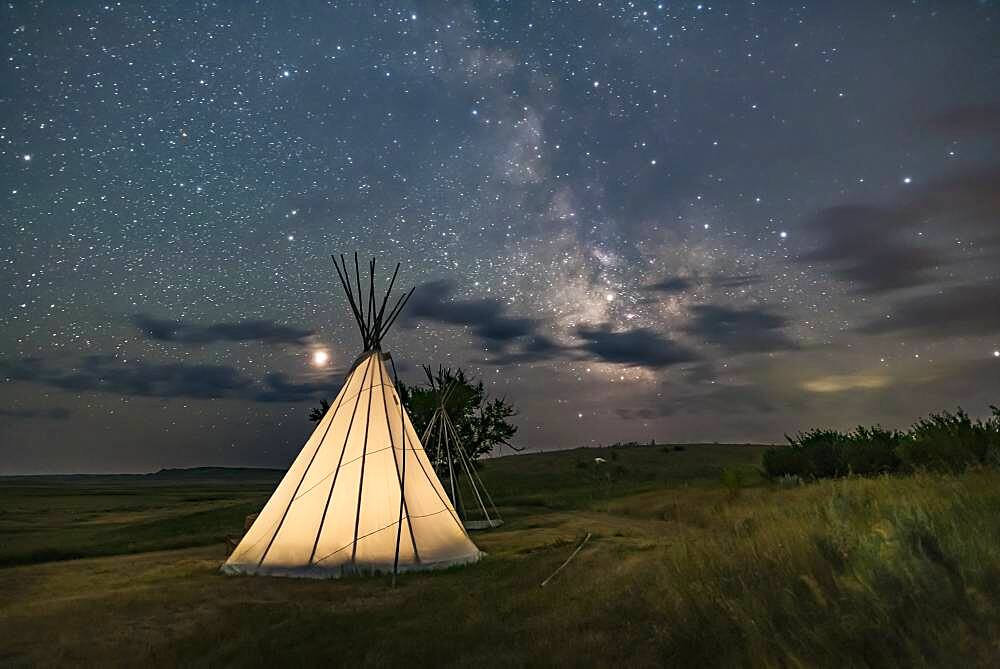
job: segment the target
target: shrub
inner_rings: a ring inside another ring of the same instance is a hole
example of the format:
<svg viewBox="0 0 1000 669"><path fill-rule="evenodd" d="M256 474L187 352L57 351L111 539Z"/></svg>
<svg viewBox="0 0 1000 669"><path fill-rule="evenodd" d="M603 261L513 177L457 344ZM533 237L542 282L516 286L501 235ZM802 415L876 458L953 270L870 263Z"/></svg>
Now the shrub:
<svg viewBox="0 0 1000 669"><path fill-rule="evenodd" d="M860 426L847 434L834 430L816 429L790 437L786 436L789 442L789 447L775 447L765 452L763 464L768 477L795 476L814 479L838 477L851 474L868 476L894 472L899 468L900 462L895 450L903 438L900 433L877 426L869 427Z"/></svg>
<svg viewBox="0 0 1000 669"><path fill-rule="evenodd" d="M834 430L815 429L804 433L799 433L794 437L785 436L790 446L769 448L763 456L763 466L767 476L775 478L787 475L809 479L833 477L846 474L843 453L848 436Z"/></svg>
<svg viewBox="0 0 1000 669"><path fill-rule="evenodd" d="M904 437L899 431L886 429L880 426L865 427L860 425L848 435L842 452L842 463L847 472L857 475L869 476L896 472L900 467L900 460L896 452Z"/></svg>
<svg viewBox="0 0 1000 669"><path fill-rule="evenodd" d="M960 407L955 414L946 411L923 418L912 427L908 436L897 448L897 453L903 465L909 470L925 469L935 471L958 472L975 465L996 464L1000 450L1000 410L992 406L993 416L986 421L979 420L973 421Z"/></svg>
<svg viewBox="0 0 1000 669"><path fill-rule="evenodd" d="M859 426L849 433L826 429L815 429L787 438L789 446L769 448L764 454L762 462L764 473L768 478L795 477L806 479L834 478L849 475L870 476L923 469L935 471L960 472L971 466L1000 465L1000 408L991 407L992 415L989 419L973 421L960 407L955 414L946 411L921 419L906 433L877 426L867 427Z"/></svg>

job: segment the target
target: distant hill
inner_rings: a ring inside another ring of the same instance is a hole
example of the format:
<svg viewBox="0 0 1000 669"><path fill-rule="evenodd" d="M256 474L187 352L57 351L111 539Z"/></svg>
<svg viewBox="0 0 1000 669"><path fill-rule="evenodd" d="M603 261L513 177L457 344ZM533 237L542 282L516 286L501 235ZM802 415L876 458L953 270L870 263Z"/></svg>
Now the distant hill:
<svg viewBox="0 0 1000 669"><path fill-rule="evenodd" d="M177 480L182 479L209 479L216 480L221 479L274 478L278 478L284 474L286 470L282 469L239 467L195 467L191 468L165 468L153 473L136 475L148 478Z"/></svg>
<svg viewBox="0 0 1000 669"><path fill-rule="evenodd" d="M84 474L52 474L0 475L0 480L29 482L33 480L59 480L95 483L103 481L125 483L133 482L138 483L203 482L277 482L287 470L281 469L242 467L195 467L191 468L165 468L155 472L141 473L104 474L100 473Z"/></svg>

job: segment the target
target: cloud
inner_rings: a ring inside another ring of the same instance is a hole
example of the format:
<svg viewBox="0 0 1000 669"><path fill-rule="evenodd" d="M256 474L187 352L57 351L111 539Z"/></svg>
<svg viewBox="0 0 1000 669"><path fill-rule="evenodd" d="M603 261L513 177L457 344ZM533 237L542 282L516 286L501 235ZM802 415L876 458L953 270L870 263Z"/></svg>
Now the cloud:
<svg viewBox="0 0 1000 669"><path fill-rule="evenodd" d="M70 416L71 412L69 409L61 407L53 407L55 408L37 409L4 409L0 408L0 417L15 419L37 419L64 420Z"/></svg>
<svg viewBox="0 0 1000 669"><path fill-rule="evenodd" d="M668 276L658 282L645 287L646 290L670 294L686 292L696 285L690 278L676 276Z"/></svg>
<svg viewBox="0 0 1000 669"><path fill-rule="evenodd" d="M737 275L723 275L719 274L706 277L691 277L669 276L656 283L645 286L645 290L670 294L685 292L702 285L707 285L714 288L731 289L746 287L757 283L761 280L761 276L757 274Z"/></svg>
<svg viewBox="0 0 1000 669"><path fill-rule="evenodd" d="M696 305L691 308L693 319L682 328L684 332L707 343L721 346L728 351L734 353L761 352L796 349L799 345L788 337L782 329L789 323L785 317L760 307L734 308L717 305Z"/></svg>
<svg viewBox="0 0 1000 669"><path fill-rule="evenodd" d="M209 364L122 362L108 356L88 356L72 369L59 369L47 365L39 358L25 358L16 362L0 361L0 375L11 381L33 382L71 392L103 392L129 396L162 398L235 399L258 402L293 402L306 401L327 394L338 385L334 383L312 382L299 383L291 381L282 374L270 374L259 382L231 367Z"/></svg>
<svg viewBox="0 0 1000 669"><path fill-rule="evenodd" d="M1000 330L1000 280L978 284L955 286L930 295L912 297L898 303L892 308L888 318L881 318L871 321L860 327L858 331L868 334L905 333L928 337L969 336L997 335Z"/></svg>
<svg viewBox="0 0 1000 669"><path fill-rule="evenodd" d="M883 388L891 384L891 379L883 374L878 375L868 374L833 374L811 379L802 383L802 388L815 393L834 393L857 390L870 390Z"/></svg>
<svg viewBox="0 0 1000 669"><path fill-rule="evenodd" d="M502 366L513 364L520 364L541 361L549 361L565 357L572 354L572 350L544 335L538 334L529 338L513 347L509 347L498 355L490 359L489 363L493 365Z"/></svg>
<svg viewBox="0 0 1000 669"><path fill-rule="evenodd" d="M711 286L719 288L726 288L726 289L747 287L760 282L763 277L759 274L747 274L743 275L716 275L709 277L708 281Z"/></svg>
<svg viewBox="0 0 1000 669"><path fill-rule="evenodd" d="M831 266L833 275L853 285L857 293L874 294L928 283L934 279L932 271L943 262L941 254L927 244L919 244L912 228L917 222L906 207L894 206L884 207L858 204L833 207L820 211L810 226L826 237L818 248L799 256L798 261L802 263L819 263Z"/></svg>
<svg viewBox="0 0 1000 669"><path fill-rule="evenodd" d="M639 328L622 332L614 332L608 323L593 328L584 326L577 328L576 335L586 341L578 348L596 359L605 362L652 368L661 368L700 359L696 353L665 338L656 332L646 328Z"/></svg>
<svg viewBox="0 0 1000 669"><path fill-rule="evenodd" d="M952 264L980 261L995 263L1000 260L1000 163L993 162L941 178L909 184L896 199L887 205L856 203L821 210L808 225L825 239L819 246L797 258L800 263L828 265L835 276L852 284L854 291L863 294L875 294L924 285L940 278L939 269ZM1000 137L1000 105L981 105L956 108L931 119L926 129L952 134L959 131L995 139Z"/></svg>
<svg viewBox="0 0 1000 669"><path fill-rule="evenodd" d="M177 321L162 319L140 313L132 316L132 323L148 338L160 341L168 341L186 344L203 344L227 341L260 341L270 344L279 344L284 343L300 345L306 345L314 334L312 331L294 327L281 325L269 320L252 320L235 323L220 323L208 325L198 325Z"/></svg>
<svg viewBox="0 0 1000 669"><path fill-rule="evenodd" d="M535 334L539 326L539 321L527 318L513 317L507 314L507 305L500 301L492 298L461 300L454 298L454 284L446 279L423 284L417 288L407 307L407 321L426 320L441 323L468 326L480 338L495 343L508 342L517 338Z"/></svg>
<svg viewBox="0 0 1000 669"><path fill-rule="evenodd" d="M286 375L279 373L267 374L264 380L264 388L254 395L253 399L257 402L268 403L277 402L292 403L317 400L318 398L335 396L339 391L342 384L327 381L315 382L296 382L289 379Z"/></svg>

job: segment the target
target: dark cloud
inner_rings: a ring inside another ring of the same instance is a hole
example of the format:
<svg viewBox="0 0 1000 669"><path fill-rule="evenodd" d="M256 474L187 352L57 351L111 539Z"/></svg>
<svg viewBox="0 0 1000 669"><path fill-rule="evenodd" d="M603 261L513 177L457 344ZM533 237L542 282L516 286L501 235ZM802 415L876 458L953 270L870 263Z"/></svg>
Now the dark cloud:
<svg viewBox="0 0 1000 669"><path fill-rule="evenodd" d="M783 332L783 328L789 323L785 317L762 307L735 308L717 305L697 305L691 308L692 318L683 328L684 332L706 343L717 345L733 353L762 352L795 349L799 346Z"/></svg>
<svg viewBox="0 0 1000 669"><path fill-rule="evenodd" d="M314 334L312 331L278 324L267 320L253 320L234 323L220 323L208 325L197 325L183 322L157 318L140 312L132 317L133 324L147 337L155 340L176 342L184 344L203 344L227 341L237 342L244 341L260 341L270 344L279 344L284 343L302 345L306 344Z"/></svg>
<svg viewBox="0 0 1000 669"><path fill-rule="evenodd" d="M519 364L550 361L573 355L573 350L563 346L546 336L538 334L505 348L497 356L490 358L489 363L493 365L502 366L513 364Z"/></svg>
<svg viewBox="0 0 1000 669"><path fill-rule="evenodd" d="M0 417L4 418L19 419L39 419L62 420L67 418L72 414L69 409L61 407L53 407L55 408L33 409L4 409L0 408Z"/></svg>
<svg viewBox="0 0 1000 669"><path fill-rule="evenodd" d="M669 294L685 292L702 285L707 285L714 288L731 289L746 287L757 283L761 280L761 276L756 274L738 275L720 275L701 277L691 277L669 276L656 283L646 286L644 290Z"/></svg>
<svg viewBox="0 0 1000 669"><path fill-rule="evenodd" d="M917 222L905 207L883 207L867 205L844 205L826 209L819 213L810 226L826 238L819 247L798 257L801 263L830 265L833 275L852 284L856 292L872 294L928 283L934 279L932 271L942 262L942 255L927 243L919 244L912 228Z"/></svg>
<svg viewBox="0 0 1000 669"><path fill-rule="evenodd" d="M122 362L108 356L88 356L72 369L61 369L52 367L39 358L26 358L16 362L0 361L0 372L7 380L33 382L72 392L100 392L141 397L215 399L226 398L262 402L296 402L310 400L328 393L338 385L334 382L295 382L280 374L270 374L260 383L231 367L206 364Z"/></svg>
<svg viewBox="0 0 1000 669"><path fill-rule="evenodd" d="M276 402L293 403L307 401L314 401L322 397L331 397L336 395L342 384L329 379L324 381L314 382L295 382L283 374L274 373L266 376L263 382L264 388L253 396L254 401L267 403Z"/></svg>
<svg viewBox="0 0 1000 669"><path fill-rule="evenodd" d="M508 342L517 338L535 334L539 325L538 320L509 316L506 304L497 299L489 298L462 300L454 298L454 283L447 280L440 280L421 285L415 291L407 307L407 321L426 320L441 323L469 326L476 335L485 340L496 343Z"/></svg>
<svg viewBox="0 0 1000 669"><path fill-rule="evenodd" d="M686 292L696 285L690 278L676 276L669 276L656 283L645 287L647 290L669 294Z"/></svg>
<svg viewBox="0 0 1000 669"><path fill-rule="evenodd" d="M1000 335L1000 280L974 285L952 287L934 294L909 298L892 307L888 318L879 318L859 327L859 331L868 334L905 333L929 337Z"/></svg>
<svg viewBox="0 0 1000 669"><path fill-rule="evenodd" d="M798 257L800 263L828 265L835 276L850 283L857 293L874 294L923 285L941 278L937 270L946 265L977 260L1000 262L1000 163L994 163L943 177L909 185L893 203L879 206L861 203L841 205L820 211L807 227L821 235L822 241L816 248ZM957 108L933 118L927 126L927 130L951 133L960 131L979 136L1000 137L1000 105L980 105Z"/></svg>
<svg viewBox="0 0 1000 669"><path fill-rule="evenodd" d="M597 360L631 366L639 366L651 368L661 368L700 359L696 353L665 338L653 330L642 328L621 332L614 332L608 324L592 328L583 326L578 328L576 332L577 336L586 341L578 348Z"/></svg>

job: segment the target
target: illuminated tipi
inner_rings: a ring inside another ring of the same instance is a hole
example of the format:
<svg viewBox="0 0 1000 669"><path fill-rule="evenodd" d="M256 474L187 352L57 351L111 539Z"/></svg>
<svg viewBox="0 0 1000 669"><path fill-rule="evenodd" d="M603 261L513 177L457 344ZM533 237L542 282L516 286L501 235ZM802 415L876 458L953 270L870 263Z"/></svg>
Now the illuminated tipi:
<svg viewBox="0 0 1000 669"><path fill-rule="evenodd" d="M381 302L377 303L374 284L375 260L369 263L368 297L363 296L358 261L355 253L354 287L343 255L333 261L363 339L364 350L347 375L342 389L262 510L222 568L226 573L275 575L326 578L350 574L393 573L477 562L481 554L466 532L436 474L401 403L395 384L395 367L389 354L381 352L381 342L413 291L401 294L387 314L386 309L399 268L398 263ZM392 377L386 365L390 361Z"/></svg>

